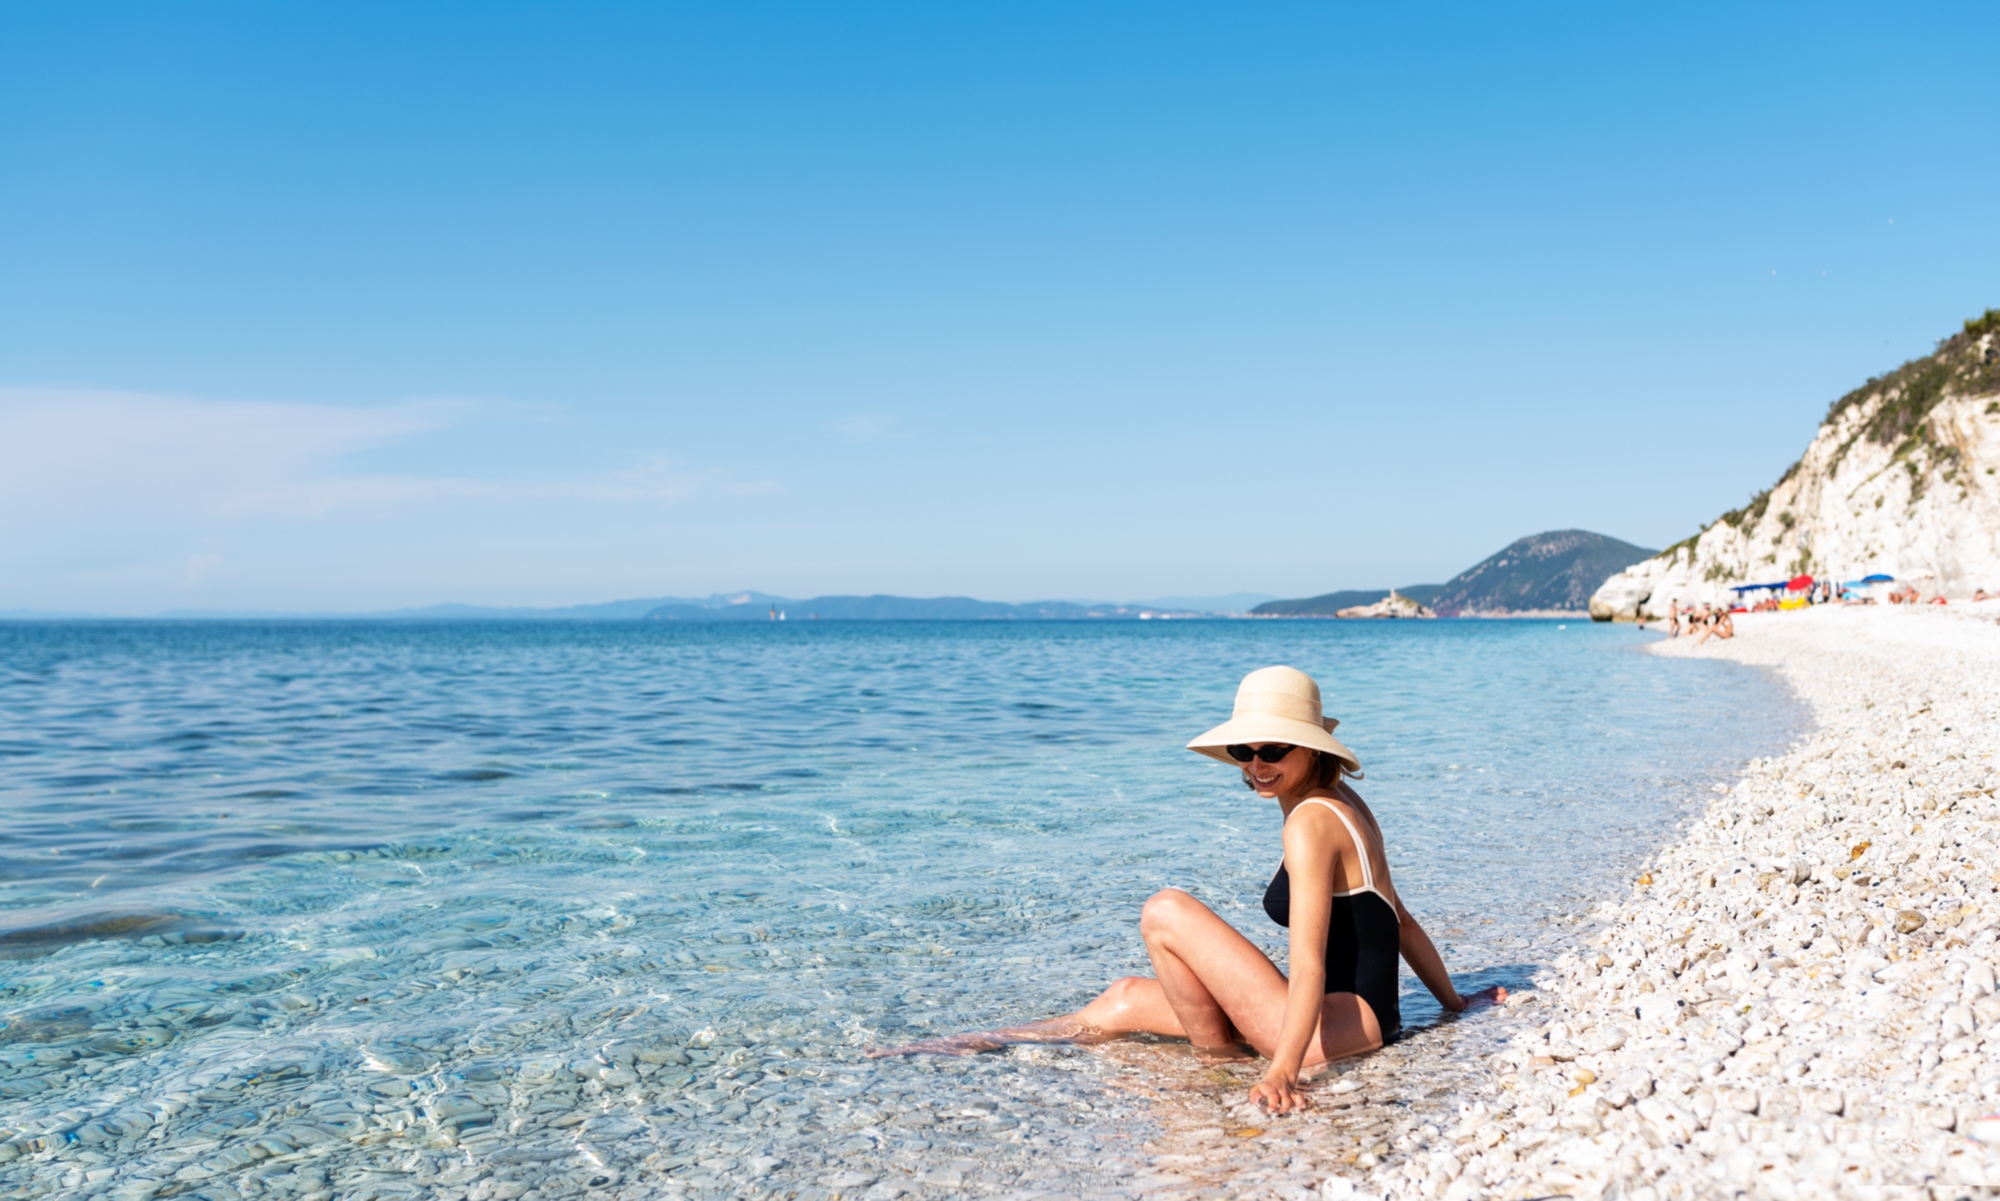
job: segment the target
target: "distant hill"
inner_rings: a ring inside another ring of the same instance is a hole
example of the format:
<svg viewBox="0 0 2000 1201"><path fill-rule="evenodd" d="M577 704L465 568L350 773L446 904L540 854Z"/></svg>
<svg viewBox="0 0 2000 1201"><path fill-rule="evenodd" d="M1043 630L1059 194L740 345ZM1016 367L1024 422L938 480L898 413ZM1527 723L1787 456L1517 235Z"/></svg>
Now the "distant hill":
<svg viewBox="0 0 2000 1201"><path fill-rule="evenodd" d="M1279 599L1269 593L1233 593L1219 596L1169 596L1131 602L1129 604L1146 606L1159 610L1235 615L1246 613L1258 604Z"/></svg>
<svg viewBox="0 0 2000 1201"><path fill-rule="evenodd" d="M1561 530L1524 537L1447 582L1430 606L1442 615L1517 612L1527 610L1587 612L1591 595L1611 576L1658 552L1584 530Z"/></svg>
<svg viewBox="0 0 2000 1201"><path fill-rule="evenodd" d="M1304 599L1271 601L1257 606L1249 612L1254 616L1332 617L1341 609L1374 604L1389 597L1389 589L1376 590L1344 590ZM1432 602L1445 586L1434 584L1421 584L1395 589L1398 593L1434 609Z"/></svg>
<svg viewBox="0 0 2000 1201"><path fill-rule="evenodd" d="M770 620L772 612L782 612L788 620L808 619L815 615L824 620L893 620L925 619L963 620L1013 617L1015 605L958 597L919 599L877 595L873 596L825 596L800 600L761 596L752 601L716 606L682 602L659 605L644 615L647 620L718 622Z"/></svg>
<svg viewBox="0 0 2000 1201"><path fill-rule="evenodd" d="M414 608L368 612L204 611L180 610L152 614L142 620L377 620L428 622L465 621L668 621L714 623L770 621L777 614L787 620L872 621L893 620L1138 620L1146 618L1235 616L1268 595L1242 593L1211 597L1173 597L1123 603L1057 600L1016 604L961 597L830 596L796 599L745 590L699 598L654 598L546 608L443 604ZM0 611L0 621L120 620L86 614L29 610Z"/></svg>
<svg viewBox="0 0 2000 1201"><path fill-rule="evenodd" d="M1582 613L1587 610L1591 594L1610 576L1657 553L1607 536L1578 529L1543 533L1521 539L1441 585L1415 585L1395 590L1444 616L1547 610ZM1372 604L1388 597L1388 590L1348 590L1305 599L1272 601L1250 611L1256 616L1333 616L1341 609Z"/></svg>
<svg viewBox="0 0 2000 1201"><path fill-rule="evenodd" d="M1089 619L1134 620L1171 612L1177 616L1207 615L1191 611L1168 610L1153 605L1051 601L1014 604L961 597L913 598L884 595L858 596L824 596L795 600L759 595L753 600L737 600L721 605L681 602L662 604L645 614L646 620L700 622L769 621L775 611L788 620L878 621L885 620L1075 620Z"/></svg>
<svg viewBox="0 0 2000 1201"><path fill-rule="evenodd" d="M370 613L368 617L409 620L504 620L511 619L596 621L637 619L668 601L665 597L546 608L481 606L465 604L443 604L418 608Z"/></svg>

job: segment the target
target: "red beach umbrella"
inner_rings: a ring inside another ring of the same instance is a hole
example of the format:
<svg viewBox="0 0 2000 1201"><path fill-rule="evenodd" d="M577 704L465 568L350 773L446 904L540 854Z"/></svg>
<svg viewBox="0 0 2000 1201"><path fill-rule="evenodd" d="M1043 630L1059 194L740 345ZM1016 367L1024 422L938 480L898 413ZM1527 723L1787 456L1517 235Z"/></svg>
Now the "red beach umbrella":
<svg viewBox="0 0 2000 1201"><path fill-rule="evenodd" d="M1814 578L1807 574L1800 574L1789 581L1787 586L1790 591L1801 592L1809 590L1814 585Z"/></svg>

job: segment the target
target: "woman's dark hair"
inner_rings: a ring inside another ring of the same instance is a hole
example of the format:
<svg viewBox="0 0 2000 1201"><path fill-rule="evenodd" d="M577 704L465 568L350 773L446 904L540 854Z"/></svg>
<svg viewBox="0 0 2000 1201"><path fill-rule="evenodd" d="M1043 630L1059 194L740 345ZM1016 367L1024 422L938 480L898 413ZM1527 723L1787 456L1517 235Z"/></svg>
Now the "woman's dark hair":
<svg viewBox="0 0 2000 1201"><path fill-rule="evenodd" d="M1338 758L1331 754L1313 749L1311 753L1316 756L1317 786L1324 788L1332 788L1337 786L1345 767ZM1254 790L1256 786L1250 775L1249 767L1246 763L1242 770L1242 776L1245 786Z"/></svg>

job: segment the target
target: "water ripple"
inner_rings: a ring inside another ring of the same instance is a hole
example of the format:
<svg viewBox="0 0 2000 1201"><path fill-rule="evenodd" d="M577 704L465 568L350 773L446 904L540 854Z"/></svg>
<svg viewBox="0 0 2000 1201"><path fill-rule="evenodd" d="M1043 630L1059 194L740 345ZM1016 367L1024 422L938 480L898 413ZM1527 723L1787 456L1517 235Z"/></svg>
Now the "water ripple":
<svg viewBox="0 0 2000 1201"><path fill-rule="evenodd" d="M1745 756L1780 745L1796 720L1788 698L1740 668L1632 655L1632 631L1528 622L1228 624L415 625L287 623L0 625L0 811L11 836L0 848L0 1189L72 1192L102 1163L131 1194L239 1184L356 1196L429 1195L492 1179L482 1196L588 1194L614 1185L675 1193L1154 1195L1205 1187L1146 1141L1210 1127L1250 1078L1171 1043L1138 1041L1090 1052L1031 1050L967 1061L865 1061L864 1046L1058 1012L1146 964L1133 917L1158 887L1188 887L1281 958L1284 941L1257 905L1278 856L1276 815L1221 767L1178 748L1225 713L1241 673L1277 661L1314 671L1363 762L1404 896L1470 980L1519 982L1563 935L1547 919L1612 886ZM1421 997L1405 999L1415 1037L1374 1061L1404 1107L1443 1104L1455 1036ZM1377 1139L1391 1109L1358 1106L1323 1118L1307 1158Z"/></svg>

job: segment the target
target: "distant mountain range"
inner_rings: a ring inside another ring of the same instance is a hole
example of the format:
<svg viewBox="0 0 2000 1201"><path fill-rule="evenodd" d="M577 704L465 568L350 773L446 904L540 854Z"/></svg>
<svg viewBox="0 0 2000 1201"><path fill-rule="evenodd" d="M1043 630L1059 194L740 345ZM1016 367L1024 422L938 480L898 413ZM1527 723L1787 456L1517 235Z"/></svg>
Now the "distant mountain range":
<svg viewBox="0 0 2000 1201"><path fill-rule="evenodd" d="M1551 611L1585 613L1592 593L1612 575L1657 553L1601 534L1579 530L1561 530L1524 537L1442 584L1419 584L1394 590L1445 616ZM1250 610L1256 616L1331 617L1340 609L1375 603L1388 596L1388 590L1349 590L1310 598L1267 602Z"/></svg>
<svg viewBox="0 0 2000 1201"><path fill-rule="evenodd" d="M798 600L771 598L716 607L684 603L661 604L644 615L647 620L702 622L762 621L780 617L787 619L863 621L900 620L1034 620L1139 617L1144 610L1115 605L1095 606L1070 602L1013 604L962 597L912 598L887 595L863 596L824 596Z"/></svg>
<svg viewBox="0 0 2000 1201"><path fill-rule="evenodd" d="M149 619L182 620L391 620L416 621L497 620L623 621L646 620L702 622L768 621L781 614L786 620L1004 620L1139 619L1162 616L1239 616L1272 597L1268 594L1240 593L1207 597L1169 597L1133 602L1050 601L1013 604L960 597L914 598L891 596L824 596L800 600L746 590L700 598L648 598L549 608L484 606L452 604L358 613L255 611L172 610L152 615ZM0 620L107 620L96 614L18 610L0 612Z"/></svg>
<svg viewBox="0 0 2000 1201"><path fill-rule="evenodd" d="M361 613L177 610L151 615L156 619L205 620L381 620L426 621L495 620L734 622L819 620L836 621L933 620L961 621L1132 620L1166 617L1274 616L1333 617L1339 609L1375 604L1390 595L1385 589L1339 591L1305 599L1283 600L1257 593L1164 597L1146 601L1116 602L1054 600L1014 604L963 597L914 598L888 595L829 595L798 599L753 591L717 594L700 598L648 598L549 608L449 604ZM1588 531L1565 530L1526 537L1444 583L1412 585L1395 590L1444 616L1531 611L1585 612L1592 592L1613 574L1657 553ZM101 619L94 615L0 610L0 620Z"/></svg>
<svg viewBox="0 0 2000 1201"><path fill-rule="evenodd" d="M1045 601L1015 604L962 597L912 598L878 594L866 596L835 595L793 600L756 593L744 593L698 601L665 601L642 615L648 620L712 622L771 620L774 614L785 619L864 621L895 620L1038 620L1139 619L1158 616L1233 615L1242 613L1268 596L1252 594L1205 598L1181 597L1148 602Z"/></svg>
<svg viewBox="0 0 2000 1201"><path fill-rule="evenodd" d="M380 620L435 621L477 620L664 621L699 623L818 620L835 621L938 620L956 621L1133 620L1164 617L1267 616L1332 617L1341 609L1375 604L1390 594L1384 589L1339 591L1305 599L1282 600L1254 593L1117 602L1054 600L1015 604L962 597L913 598L889 595L829 595L798 599L748 590L696 598L650 598L546 608L450 604L362 613L171 611L154 616L167 619ZM1652 557L1656 552L1585 530L1562 530L1525 537L1442 584L1418 584L1395 590L1444 616L1536 611L1585 612L1592 592L1616 572ZM76 614L0 612L0 619L37 620L85 617Z"/></svg>

